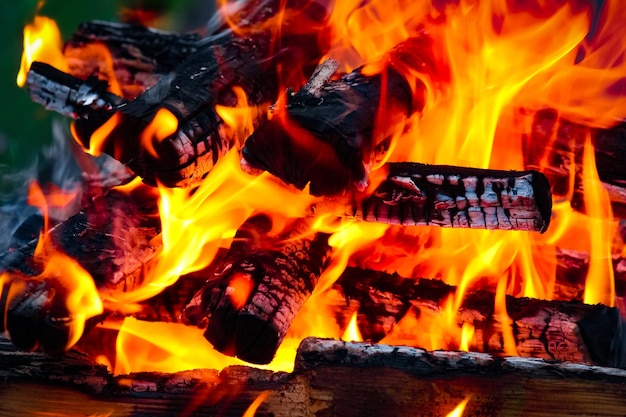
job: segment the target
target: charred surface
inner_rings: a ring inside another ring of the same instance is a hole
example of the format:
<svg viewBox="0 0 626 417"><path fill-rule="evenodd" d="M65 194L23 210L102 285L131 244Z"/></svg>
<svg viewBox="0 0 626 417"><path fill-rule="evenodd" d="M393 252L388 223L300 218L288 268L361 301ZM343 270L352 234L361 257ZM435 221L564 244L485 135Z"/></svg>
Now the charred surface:
<svg viewBox="0 0 626 417"><path fill-rule="evenodd" d="M550 301L506 296L506 309L508 317L501 316L495 309L495 296L493 292L482 290L471 290L463 299L458 316L458 324L468 323L475 327L472 349L496 355L505 355L506 350L504 333L509 331L515 345L507 348L514 348L519 356L593 363L604 366L625 367L622 337L626 329L617 309L599 305L588 305L573 301ZM377 341L394 332L401 318L408 314L419 318L421 312L439 312L444 300L455 293L456 288L437 280L403 278L397 275L348 267L337 283L342 289L346 297L359 303L359 328L367 340Z"/></svg>
<svg viewBox="0 0 626 417"><path fill-rule="evenodd" d="M550 223L552 200L549 184L544 175L536 171L519 172L475 169L449 166L428 165L413 163L390 163L385 166L388 175L373 191L352 194L352 202L346 209L345 214L367 221L409 226L418 225L437 225L442 227L545 231Z"/></svg>
<svg viewBox="0 0 626 417"><path fill-rule="evenodd" d="M314 289L330 250L326 235L309 233L306 220L297 220L279 235L275 234L270 218L261 215L249 219L238 231L231 247L214 275L196 295L184 311L184 320L195 325L207 325L205 336L217 350L253 363L269 363L274 356L294 317Z"/></svg>
<svg viewBox="0 0 626 417"><path fill-rule="evenodd" d="M586 212L585 203L585 191L583 181L583 160L586 139L590 138L598 176L611 201L614 214L619 218L626 216L626 170L621 162L626 156L626 147L624 139L626 135L626 123L620 123L613 127L603 129L593 128L565 119L555 109L543 109L534 113L530 132L525 136L524 145L525 167L538 170L547 176L555 197L571 197L572 207L579 211ZM594 176L594 172L585 174Z"/></svg>
<svg viewBox="0 0 626 417"><path fill-rule="evenodd" d="M55 360L36 353L18 353L5 341L0 340L0 375L6 382L0 392L0 413L8 415L76 414L95 415L105 412L114 417L146 417L180 415L185 413L239 417L263 391L264 400L255 415L281 417L327 416L331 415L369 417L393 414L398 416L445 415L464 399L470 398L463 415L470 417L501 415L545 416L548 409L551 416L592 415L605 417L621 415L626 403L626 375L622 370L515 357L497 358L486 354L459 352L429 352L419 349L309 338L304 340L298 350L294 372L289 374L238 366L230 367L220 372L205 369L168 374L158 373L140 373L115 376L74 350L62 360Z"/></svg>
<svg viewBox="0 0 626 417"><path fill-rule="evenodd" d="M388 53L382 61L372 66L381 69L379 73L371 74L371 67L360 68L338 79L327 83L311 93L308 88L287 95L285 102L277 103L271 120L259 126L247 140L243 149L244 167L268 171L288 183L300 188L310 183L311 193L315 195L337 195L352 185L361 190L367 185L369 169L388 148L390 135L411 115L422 110L425 104L426 88L421 80L405 76L408 68L431 76L438 69L433 55L431 38L424 34L419 34L401 43Z"/></svg>

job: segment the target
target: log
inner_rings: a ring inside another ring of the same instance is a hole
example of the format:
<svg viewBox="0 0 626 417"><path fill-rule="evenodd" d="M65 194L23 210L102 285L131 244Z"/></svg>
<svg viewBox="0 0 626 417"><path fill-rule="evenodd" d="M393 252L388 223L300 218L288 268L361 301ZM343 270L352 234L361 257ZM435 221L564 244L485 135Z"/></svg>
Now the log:
<svg viewBox="0 0 626 417"><path fill-rule="evenodd" d="M261 170L268 171L282 180L301 189L308 184L313 195L334 196L353 186L361 191L367 185L370 168L379 161L388 148L391 134L412 114L421 112L425 105L426 87L423 81L409 72L416 71L426 77L433 76L439 70L433 50L432 41L424 32L396 45L379 63L357 69L352 72L318 87L312 92L306 87L296 93L290 92L285 101L274 105L272 118L258 127L246 141L242 153L242 166L249 171ZM370 75L372 66L382 70Z"/></svg>
<svg viewBox="0 0 626 417"><path fill-rule="evenodd" d="M503 317L495 308L495 292L484 290L470 290L462 300L457 318L459 329L466 322L475 328L471 350L502 356L507 355L506 332L509 331L519 356L564 361L583 362L622 368L626 367L626 347L623 336L626 326L617 309L599 305L589 305L576 301L550 301L506 296L506 310L509 317ZM421 339L409 334L402 337L398 326L403 317L408 316L419 318L421 314L433 313L436 317L442 311L444 302L458 289L437 280L403 278L399 275L348 267L336 283L342 290L346 297L359 305L358 324L364 338L371 341L380 341L392 334L408 343L414 342ZM459 346L449 346L453 349Z"/></svg>
<svg viewBox="0 0 626 417"><path fill-rule="evenodd" d="M101 79L113 85L125 99L131 100L172 72L186 58L197 51L202 37L196 33L175 33L142 26L137 24L97 21L82 22L64 47L63 54L67 61L70 74L84 80L95 74Z"/></svg>
<svg viewBox="0 0 626 417"><path fill-rule="evenodd" d="M293 83L289 77L282 79L279 73L283 64L306 70L317 62L325 50L324 41L318 46L317 34L304 35L298 33L298 26L303 24L322 26L328 10L318 4L297 0L288 2L262 2L262 12L256 14L250 25L255 29L240 35L230 31L197 42L195 50L175 68L171 76L165 76L135 99L118 105L109 110L96 108L76 120L74 132L85 148L95 152L104 152L124 163L148 183L153 185L158 181L169 186L184 186L196 184L205 177L219 158L232 146L238 145L250 132L245 129L228 128L216 110L215 105L232 107L245 105L233 89L240 88L247 98L247 106L254 108L276 101L280 82ZM142 135L160 112L169 116L169 131ZM283 13L280 27L260 24L279 13ZM254 127L264 115L259 110L251 122ZM148 39L161 39L161 34L151 34ZM42 90L41 85L28 86L36 91ZM47 82L38 78L31 78L38 83Z"/></svg>
<svg viewBox="0 0 626 417"><path fill-rule="evenodd" d="M154 254L154 250L151 241L160 231L160 226L155 195L152 190L139 189L129 193L113 189L101 196L95 198L81 210L48 230L46 244L50 245L50 249L65 253L76 260L94 279L98 286L107 287L127 286L132 289L134 280L140 280L140 275L135 275ZM35 248L39 242L37 237L21 247L7 252L0 257L0 271L33 276L42 272L44 260L35 257Z"/></svg>
<svg viewBox="0 0 626 417"><path fill-rule="evenodd" d="M327 234L310 232L308 220L300 219L289 224L284 231L277 234L269 217L261 215L250 218L238 230L230 249L218 267L216 273L194 297L182 313L185 322L202 327L206 326L205 337L219 352L238 357L248 362L261 364L270 363L296 314L311 294L316 285L330 251Z"/></svg>
<svg viewBox="0 0 626 417"><path fill-rule="evenodd" d="M536 171L520 172L476 169L448 166L427 165L415 163L388 163L376 174L384 176L384 180L372 191L360 192L353 190L350 203L342 214L370 222L377 222L408 226L432 226L510 230L527 230L544 232L550 224L552 201L549 183L543 174Z"/></svg>
<svg viewBox="0 0 626 417"><path fill-rule="evenodd" d="M626 123L621 122L610 128L593 128L569 120L561 115L554 109L539 109L533 113L530 129L524 136L524 164L526 168L540 171L547 176L555 196L561 198L571 198L572 208L585 213L583 181L583 151L586 138L590 137L593 146L597 173L602 184L608 193L615 216L621 218L626 215L626 171L620 162L626 155L624 140L626 133Z"/></svg>
<svg viewBox="0 0 626 417"><path fill-rule="evenodd" d="M413 348L343 342L310 338L303 341L297 352L294 372L288 374L238 366L229 367L221 372L204 369L171 374L147 373L112 376L105 367L74 351L61 360L49 358L37 353L18 353L5 341L0 340L0 374L5 382L0 389L0 413L7 415L39 415L53 413L59 415L93 415L106 413L112 417L139 417L180 415L185 413L199 415L241 416L261 393L266 393L255 415L282 417L327 416L446 415L463 400L469 398L464 417L483 417L495 415L554 416L588 415L603 416L619 416L626 405L626 372L618 369L515 357L497 358L487 354L443 351L431 352Z"/></svg>

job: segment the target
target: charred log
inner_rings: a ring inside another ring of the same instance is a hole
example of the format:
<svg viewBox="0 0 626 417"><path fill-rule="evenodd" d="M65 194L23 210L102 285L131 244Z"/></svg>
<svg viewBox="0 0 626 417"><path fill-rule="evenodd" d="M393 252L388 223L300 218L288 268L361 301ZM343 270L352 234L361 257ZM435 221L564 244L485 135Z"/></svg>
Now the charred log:
<svg viewBox="0 0 626 417"><path fill-rule="evenodd" d="M64 47L64 55L68 62L70 74L84 80L96 73L101 80L119 85L123 98L131 99L142 93L145 89L152 86L163 77L172 72L181 62L198 50L201 39L200 35L195 33L181 34L148 28L140 25L98 21L82 22Z"/></svg>
<svg viewBox="0 0 626 417"><path fill-rule="evenodd" d="M508 317L502 317L495 309L495 296L493 292L482 290L474 290L465 295L458 314L458 324L469 323L475 328L472 349L496 355L505 355L505 332L509 330L519 356L565 361L587 362L605 366L626 367L626 345L622 339L626 328L617 309L599 305L588 305L578 302L552 301L506 296L506 310ZM393 274L348 268L337 282L347 298L359 303L359 326L366 340L379 341L393 331L403 317L408 314L419 318L420 314L439 311L444 300L455 293L456 288L437 280L409 279Z"/></svg>
<svg viewBox="0 0 626 417"><path fill-rule="evenodd" d="M386 178L372 191L352 192L351 202L344 214L368 221L410 226L417 225L437 225L442 227L545 231L550 223L552 200L549 183L542 174L536 171L521 172L489 170L410 163L389 163L378 175L387 170Z"/></svg>
<svg viewBox="0 0 626 417"><path fill-rule="evenodd" d="M274 108L274 114L271 120L259 126L247 140L242 152L244 168L268 171L284 181L301 189L308 184L313 195L337 195L352 185L362 190L368 182L368 174L371 167L387 149L389 136L410 116L421 111L425 105L426 87L422 80L407 75L407 68L432 76L438 71L431 40L426 34L419 34L401 43L388 53L382 61L374 65L380 72L370 75L371 67L360 68L334 81L329 82L311 92L309 88L304 88L296 93L288 92L285 103L279 102Z"/></svg>
<svg viewBox="0 0 626 417"><path fill-rule="evenodd" d="M139 280L141 269L154 253L154 248L150 241L160 232L160 222L157 209L156 196L151 190L139 190L129 193L114 190L94 199L83 209L51 228L46 235L47 252L57 251L68 255L77 261L94 279L98 286L132 286L134 280ZM39 239L35 239L22 246L0 256L0 271L33 276L40 274L43 269L43 259L39 259L35 251Z"/></svg>
<svg viewBox="0 0 626 417"><path fill-rule="evenodd" d="M107 153L124 163L148 183L154 184L157 180L169 186L182 186L196 183L204 177L221 156L232 146L243 140L251 132L240 132L227 128L215 109L215 105L234 106L239 102L233 88L239 86L243 91L251 108L276 101L279 85L279 69L282 63L306 69L315 64L323 52L324 46L318 47L317 35L299 35L297 27L303 24L322 26L326 15L326 9L314 3L294 1L284 5L280 2L263 3L262 12L256 13L257 19L266 19L278 14L285 5L289 13L284 14L280 29L270 25L260 25L264 20L251 20L251 29L242 35L227 31L223 34L197 42L197 49L178 65L171 75L162 77L157 83L135 99L107 111L95 109L86 117L80 117L75 124L75 132L86 148ZM160 110L168 112L175 120L175 131L165 137L150 135L142 139L142 135ZM280 81L289 83L295 81L288 78ZM31 87L36 91L42 88L36 85ZM162 35L152 34L157 40Z"/></svg>
<svg viewBox="0 0 626 417"><path fill-rule="evenodd" d="M83 80L61 71L47 64L34 62L29 70L27 82L32 100L48 109L69 117L76 118L81 117L98 110L110 110L126 101L108 91L108 83L92 75Z"/></svg>
<svg viewBox="0 0 626 417"><path fill-rule="evenodd" d="M497 358L486 354L442 351L430 352L415 348L342 342L309 338L304 340L298 350L294 373L281 373L239 366L227 368L220 372L206 369L173 373L141 373L113 376L106 369L75 350L59 361L36 353L17 353L5 340L0 345L0 374L6 383L1 394L10 401L0 401L0 413L10 415L60 414L65 415L110 413L115 416L168 416L188 413L240 417L254 400L265 391L264 399L255 416L296 417L318 415L365 416L396 415L400 416L445 415L464 399L470 398L463 416L480 417L503 415L545 416L547 408L553 416L587 415L616 416L626 405L625 372L616 369L515 357ZM49 395L41 396L42 389Z"/></svg>
<svg viewBox="0 0 626 417"><path fill-rule="evenodd" d="M543 109L534 113L530 132L525 136L524 147L525 167L538 170L547 176L556 197L566 197L571 195L572 207L579 211L586 211L584 206L585 192L583 185L583 154L587 136L591 139L597 173L604 188L608 193L615 215L623 218L626 213L626 171L620 162L626 155L626 150L624 138L626 134L626 124L620 123L610 128L593 128L562 118L555 109Z"/></svg>
<svg viewBox="0 0 626 417"><path fill-rule="evenodd" d="M207 326L205 336L217 350L253 363L270 363L296 314L315 288L330 250L325 234L310 234L307 221L298 219L283 234L275 235L271 219L262 215L251 218L238 230L231 247L212 278L207 281L203 289L197 293L183 312L185 321L193 325Z"/></svg>

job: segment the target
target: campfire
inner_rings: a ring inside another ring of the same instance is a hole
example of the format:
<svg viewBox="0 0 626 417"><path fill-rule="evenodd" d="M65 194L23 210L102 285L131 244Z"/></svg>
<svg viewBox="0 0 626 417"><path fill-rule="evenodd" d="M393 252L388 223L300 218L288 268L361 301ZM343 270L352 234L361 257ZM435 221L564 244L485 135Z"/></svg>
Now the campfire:
<svg viewBox="0 0 626 417"><path fill-rule="evenodd" d="M546 409L608 416L625 404L626 354L621 308L626 284L622 216L626 202L624 156L625 120L624 11L616 1L368 1L253 0L221 3L216 17L197 33L174 33L126 23L84 22L64 45L53 20L40 15L25 30L24 54L18 79L34 101L72 120L68 135L83 175L79 185L70 189L32 181L27 202L40 210L17 229L30 239L16 239L0 259L4 329L8 336L6 369L15 369L16 349L45 368L65 363L61 372L32 371L35 382L62 381L99 395L84 401L91 414L123 415L133 397L159 406L165 415L203 413L226 415L485 415L515 413L533 416ZM115 405L98 403L106 393L120 399Z"/></svg>

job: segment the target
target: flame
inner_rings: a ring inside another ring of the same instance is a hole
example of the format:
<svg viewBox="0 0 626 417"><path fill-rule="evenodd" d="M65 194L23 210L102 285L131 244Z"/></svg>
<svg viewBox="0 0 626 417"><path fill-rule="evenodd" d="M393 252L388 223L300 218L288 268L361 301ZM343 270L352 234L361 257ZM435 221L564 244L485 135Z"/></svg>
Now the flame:
<svg viewBox="0 0 626 417"><path fill-rule="evenodd" d="M90 274L81 267L76 260L59 251L51 241L48 232L50 228L49 209L55 207L64 207L76 197L76 191L68 192L52 185L50 193L44 193L39 184L33 181L29 186L28 203L40 209L44 218L44 225L34 253L34 258L44 263L43 271L32 279L49 281L55 290L55 297L62 297L61 303L65 306L55 314L61 315L53 319L61 321L68 331L66 349L72 347L81 337L85 328L85 321L104 312L103 305L94 281Z"/></svg>
<svg viewBox="0 0 626 417"><path fill-rule="evenodd" d="M243 417L253 417L255 414L260 405L267 399L270 393L270 391L263 391L252 403L246 410L243 415Z"/></svg>
<svg viewBox="0 0 626 417"><path fill-rule="evenodd" d="M231 280L227 289L226 292L233 306L238 310L244 307L248 300L251 293L254 288L254 279L248 274L235 274Z"/></svg>
<svg viewBox="0 0 626 417"><path fill-rule="evenodd" d="M615 230L610 200L608 193L603 187L598 176L595 161L591 139L588 134L584 147L583 156L583 177L582 184L585 191L585 208L589 217L588 222L588 232L590 240L590 248L589 253L590 259L588 272L585 287L584 302L589 304L602 303L609 306L615 306L615 291L614 274L611 255L612 250L611 245Z"/></svg>
<svg viewBox="0 0 626 417"><path fill-rule="evenodd" d="M446 415L446 417L462 417L463 414L466 406L470 399L470 397L467 397L458 404L451 412Z"/></svg>
<svg viewBox="0 0 626 417"><path fill-rule="evenodd" d="M215 109L217 113L223 120L226 126L226 136L231 137L244 138L249 136L254 130L254 125L253 123L258 116L259 111L256 106L249 106L247 96L241 87L235 86L232 90L236 98L236 105L232 107L216 104Z"/></svg>
<svg viewBox="0 0 626 417"><path fill-rule="evenodd" d="M35 16L33 23L27 24L24 28L23 52L16 82L19 87L23 87L26 82L27 73L33 61L38 61L43 62L53 66L60 70L67 72L69 68L62 52L62 44L60 32L55 21L45 16Z"/></svg>
<svg viewBox="0 0 626 417"><path fill-rule="evenodd" d="M328 20L331 48L326 56L340 61L344 72L374 62L400 42L422 32L433 38L436 58L446 63L447 72L420 78L426 86L426 107L395 131L387 160L459 165L499 169L525 169L521 129L515 118L520 107L532 111L550 106L562 116L589 126L608 127L626 118L624 86L624 28L626 9L616 1L606 1L603 12L594 17L590 8L566 1L532 3L497 0L477 1L335 0ZM512 325L506 309L506 295L552 299L554 295L557 248L582 250L591 254L584 302L613 305L616 294L610 255L623 249L612 245L616 229L609 198L597 174L591 137L584 143L582 178L585 214L572 210L570 194L555 202L552 228L543 235L520 232L423 228L409 230L377 224L367 224L318 213L311 229L329 234L334 255L313 294L295 320L270 369L292 369L297 343L308 335L359 340L356 311L344 336L336 319L343 306L333 284L348 264L399 272L403 276L438 278L458 289L439 303L417 302L382 341L414 345L430 349L473 349L473 324L461 322L463 300L467 292L480 286L495 292L494 314L501 324L506 355L517 354ZM285 219L307 216L318 199L282 185L266 173L253 179L241 172L236 148L220 161L197 190L159 188L163 247L145 271L143 285L126 292L101 290L106 305L118 310L156 295L188 273L202 270L216 258L219 249L228 247L238 227L252 214L268 213L278 225L287 223ZM119 329L116 374L146 370L174 371L196 367L221 368L238 361L220 356L207 345L200 331L173 324L141 322L127 317ZM259 115L240 86L233 87L231 96L233 104L215 106L227 135L246 137ZM238 14L240 3L220 0L220 11L236 34L265 28L279 32L289 16L286 10L252 28ZM145 150L156 156L154 145L176 131L177 121L172 113L162 108L140 137ZM251 289L251 278L241 274L233 279L229 295L235 307L245 304ZM107 138L119 122L119 112L92 135L90 153L97 154L106 147ZM22 65L26 69L31 59L40 59L41 43L29 28ZM115 79L112 63L108 61L107 79ZM42 198L33 192L33 204L44 206ZM90 290L80 300L95 303ZM369 64L364 71L369 74L379 69ZM33 28L48 20L38 17Z"/></svg>
<svg viewBox="0 0 626 417"><path fill-rule="evenodd" d="M160 158L154 147L155 142L159 143L176 132L178 128L178 120L174 114L169 110L165 108L162 108L157 111L153 120L145 127L140 136L140 141L143 146L150 154L156 158Z"/></svg>
<svg viewBox="0 0 626 417"><path fill-rule="evenodd" d="M357 318L357 312L355 311L352 315L348 325L341 338L341 340L352 342L362 342L363 338L360 331L358 327Z"/></svg>

